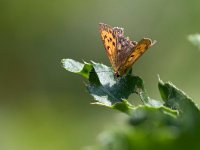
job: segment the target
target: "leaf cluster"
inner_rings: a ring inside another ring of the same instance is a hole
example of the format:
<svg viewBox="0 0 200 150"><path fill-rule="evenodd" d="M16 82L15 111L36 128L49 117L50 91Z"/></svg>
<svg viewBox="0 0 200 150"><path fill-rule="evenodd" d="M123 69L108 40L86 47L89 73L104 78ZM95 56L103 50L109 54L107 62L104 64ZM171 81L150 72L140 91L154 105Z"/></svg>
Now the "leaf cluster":
<svg viewBox="0 0 200 150"><path fill-rule="evenodd" d="M89 92L94 98L95 102L93 104L102 105L112 109L118 110L128 115L128 120L123 129L111 131L107 131L100 140L98 146L95 146L94 149L113 150L130 150L139 149L143 150L150 149L191 149L195 150L200 148L198 141L200 137L200 113L199 109L192 99L190 98L182 91L169 82L163 82L159 77L158 83L158 87L162 100L162 101L155 100L150 97L145 89L143 81L139 76L135 76L131 74L131 70L124 76L119 78L115 78L111 68L101 64L93 62L89 63L82 63L69 59L63 59L62 62L65 69L69 71L84 76L88 81L86 87ZM135 106L129 103L127 99L133 93L137 94L140 98L142 105Z"/></svg>

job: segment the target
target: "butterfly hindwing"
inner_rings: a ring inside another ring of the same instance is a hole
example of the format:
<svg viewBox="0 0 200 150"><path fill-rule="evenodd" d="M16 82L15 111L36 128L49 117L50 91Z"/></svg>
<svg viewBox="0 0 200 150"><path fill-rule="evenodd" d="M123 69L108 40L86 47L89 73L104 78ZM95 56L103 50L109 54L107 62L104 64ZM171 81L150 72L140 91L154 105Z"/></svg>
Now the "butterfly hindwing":
<svg viewBox="0 0 200 150"><path fill-rule="evenodd" d="M121 70L119 71L124 72L125 72L127 68L131 67L136 61L137 60L141 57L144 52L155 43L155 41L153 42L152 43L151 39L147 38L143 38L143 39L139 41L135 47L133 48L132 52L128 57L124 65L120 68Z"/></svg>

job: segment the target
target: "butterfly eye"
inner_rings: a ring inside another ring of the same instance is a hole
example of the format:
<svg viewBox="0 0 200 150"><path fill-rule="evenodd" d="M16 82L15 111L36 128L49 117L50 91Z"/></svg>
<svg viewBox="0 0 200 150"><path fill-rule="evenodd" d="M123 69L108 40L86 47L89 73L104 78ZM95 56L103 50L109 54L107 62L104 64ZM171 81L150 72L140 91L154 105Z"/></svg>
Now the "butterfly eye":
<svg viewBox="0 0 200 150"><path fill-rule="evenodd" d="M116 72L114 73L114 77L118 77L116 78L120 77L119 73L117 72Z"/></svg>
<svg viewBox="0 0 200 150"><path fill-rule="evenodd" d="M121 32L122 31L118 30L118 34L121 34Z"/></svg>

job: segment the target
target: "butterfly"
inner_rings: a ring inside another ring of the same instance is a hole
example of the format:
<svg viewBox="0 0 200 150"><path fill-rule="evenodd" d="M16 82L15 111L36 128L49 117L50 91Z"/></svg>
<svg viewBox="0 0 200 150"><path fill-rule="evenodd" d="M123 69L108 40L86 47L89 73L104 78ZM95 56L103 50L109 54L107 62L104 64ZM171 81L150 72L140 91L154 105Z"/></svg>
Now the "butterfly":
<svg viewBox="0 0 200 150"><path fill-rule="evenodd" d="M114 76L117 77L123 76L127 71L128 69L132 67L132 66L141 56L148 48L155 44L156 41L151 42L153 41L152 40L148 38L144 38L139 41L140 42L132 41L127 37L124 37L124 29L122 28L116 27L112 27L109 25L102 23L100 23L99 26L99 31L105 48L109 59L113 69L114 69Z"/></svg>

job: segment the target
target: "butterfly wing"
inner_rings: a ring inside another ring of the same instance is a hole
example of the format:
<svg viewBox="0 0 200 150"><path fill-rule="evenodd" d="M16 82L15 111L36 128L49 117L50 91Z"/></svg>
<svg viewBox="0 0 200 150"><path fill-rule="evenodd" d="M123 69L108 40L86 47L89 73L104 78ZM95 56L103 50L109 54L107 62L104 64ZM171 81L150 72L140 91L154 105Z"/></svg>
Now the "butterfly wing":
<svg viewBox="0 0 200 150"><path fill-rule="evenodd" d="M114 28L106 24L102 23L100 23L99 26L100 35L107 53L108 57L116 75L119 76L123 76L121 75L125 74L126 70L130 67L135 63L137 59L139 59L144 52L151 46L155 43L155 41L153 42L148 38L144 38L137 43L137 42L129 40L129 39L124 37L124 32L123 28L114 27Z"/></svg>
<svg viewBox="0 0 200 150"><path fill-rule="evenodd" d="M120 67L125 63L127 58L130 54L131 53L133 48L136 43L137 42L133 42L127 38L124 37L124 30L123 28L115 27L114 28L106 24L102 23L99 24L99 29L101 37L109 59L113 68L115 73L118 72Z"/></svg>
<svg viewBox="0 0 200 150"><path fill-rule="evenodd" d="M114 33L113 30L114 29L110 26L102 23L99 24L99 29L101 37L102 40L107 53L109 59L112 66L115 71L117 67L116 61L117 53L116 46L117 42L117 38Z"/></svg>
<svg viewBox="0 0 200 150"><path fill-rule="evenodd" d="M118 65L117 69L119 70L121 67L122 66L125 64L127 59L132 52L133 48L136 46L137 42L129 40L129 38L125 38L124 36L120 36L118 39L117 46L117 59L116 57L117 61L116 59Z"/></svg>
<svg viewBox="0 0 200 150"><path fill-rule="evenodd" d="M132 50L132 51L126 60L126 62L121 66L119 70L122 76L126 71L126 70L132 66L142 55L148 48L155 44L156 41L152 42L152 40L148 38L142 38L144 39L140 40Z"/></svg>

